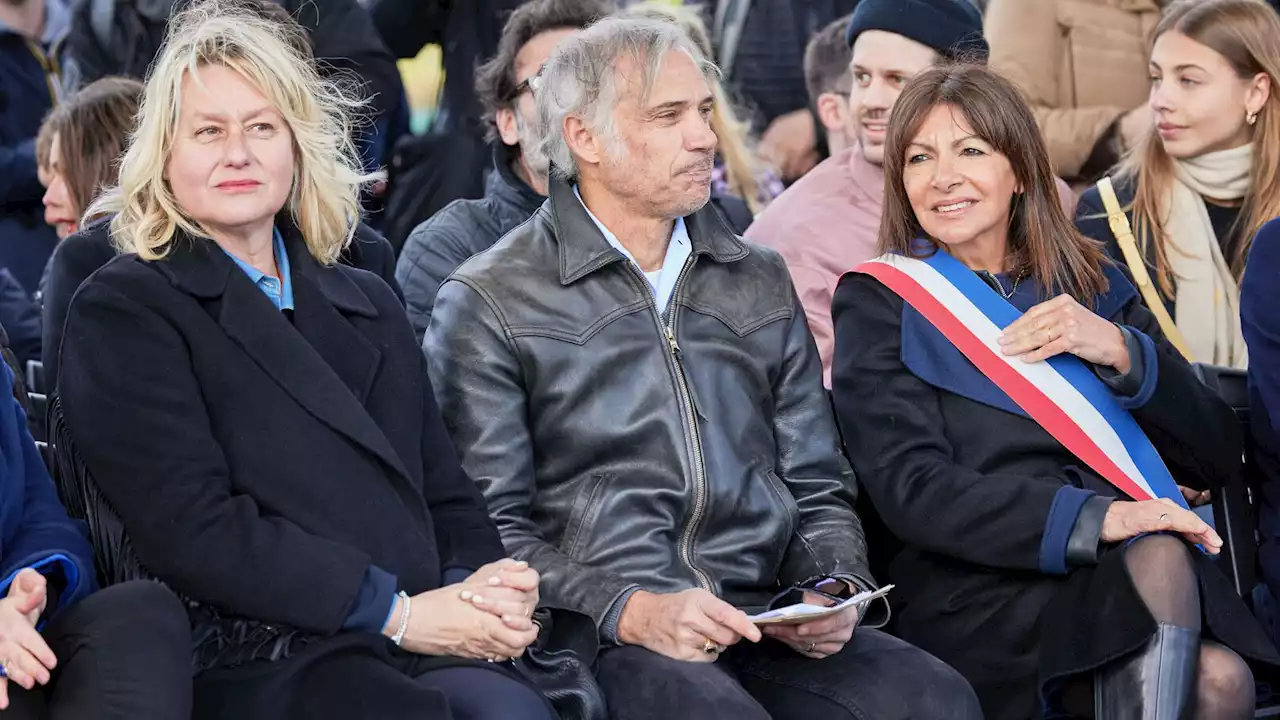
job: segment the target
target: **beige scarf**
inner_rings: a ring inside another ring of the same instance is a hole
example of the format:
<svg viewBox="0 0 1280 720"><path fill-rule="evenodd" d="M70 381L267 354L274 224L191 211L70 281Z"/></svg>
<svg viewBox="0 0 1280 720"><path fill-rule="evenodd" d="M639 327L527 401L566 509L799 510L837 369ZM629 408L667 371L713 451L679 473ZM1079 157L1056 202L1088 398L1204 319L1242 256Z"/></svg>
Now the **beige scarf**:
<svg viewBox="0 0 1280 720"><path fill-rule="evenodd" d="M1195 361L1244 369L1247 364L1247 353L1241 330L1239 307L1239 290L1230 269L1228 260L1224 258L1205 205L1205 199L1233 202L1244 197L1248 191L1253 149L1251 144L1238 148L1210 153L1190 160L1175 160L1175 175L1164 225L1166 236L1166 254L1176 286L1175 323L1184 336Z"/></svg>

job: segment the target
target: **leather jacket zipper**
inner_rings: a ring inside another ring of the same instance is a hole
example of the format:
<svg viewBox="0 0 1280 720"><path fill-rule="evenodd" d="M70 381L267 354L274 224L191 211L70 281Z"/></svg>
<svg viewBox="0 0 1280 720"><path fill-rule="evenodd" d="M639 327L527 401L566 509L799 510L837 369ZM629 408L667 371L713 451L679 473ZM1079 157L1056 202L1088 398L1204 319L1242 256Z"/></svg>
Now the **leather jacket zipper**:
<svg viewBox="0 0 1280 720"><path fill-rule="evenodd" d="M650 303L659 329L667 341L673 366L673 373L686 426L686 440L689 446L694 475L694 505L691 517L681 535L678 547L681 557L693 573L700 587L714 593L710 577L694 564L692 544L697 527L705 511L707 490L705 465L697 423L694 398L689 386L676 336L675 317L675 302L688 272L694 263L695 257L691 257L681 269L668 304L667 318L665 323L655 303ZM641 276L640 278L652 301L653 295L647 280ZM639 270L634 267L634 263L626 263L639 276Z"/></svg>

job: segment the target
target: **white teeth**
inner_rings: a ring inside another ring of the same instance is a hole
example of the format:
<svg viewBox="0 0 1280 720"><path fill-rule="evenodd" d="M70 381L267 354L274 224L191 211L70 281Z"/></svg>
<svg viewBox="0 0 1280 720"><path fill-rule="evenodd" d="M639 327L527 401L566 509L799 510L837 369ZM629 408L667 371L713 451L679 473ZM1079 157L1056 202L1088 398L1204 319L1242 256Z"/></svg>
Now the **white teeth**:
<svg viewBox="0 0 1280 720"><path fill-rule="evenodd" d="M940 206L936 208L937 211L945 213L952 212L967 208L974 203L971 201L963 201L955 204Z"/></svg>

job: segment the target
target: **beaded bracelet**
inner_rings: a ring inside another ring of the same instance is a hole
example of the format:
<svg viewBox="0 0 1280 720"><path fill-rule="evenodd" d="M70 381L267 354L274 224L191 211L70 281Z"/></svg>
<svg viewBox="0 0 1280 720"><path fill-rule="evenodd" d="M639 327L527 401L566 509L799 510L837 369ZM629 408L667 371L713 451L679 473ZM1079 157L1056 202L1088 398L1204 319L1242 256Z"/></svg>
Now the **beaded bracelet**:
<svg viewBox="0 0 1280 720"><path fill-rule="evenodd" d="M403 602L403 608L397 632L391 639L396 646L400 646L408 626L411 610L412 598L402 590L396 594Z"/></svg>

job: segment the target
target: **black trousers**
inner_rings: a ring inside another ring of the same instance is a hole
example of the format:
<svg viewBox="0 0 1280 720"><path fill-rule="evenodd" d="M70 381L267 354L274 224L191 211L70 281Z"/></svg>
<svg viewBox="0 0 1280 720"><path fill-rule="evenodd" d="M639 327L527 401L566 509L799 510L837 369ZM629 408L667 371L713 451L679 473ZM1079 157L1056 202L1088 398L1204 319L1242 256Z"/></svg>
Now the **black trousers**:
<svg viewBox="0 0 1280 720"><path fill-rule="evenodd" d="M414 655L399 649L383 636L361 633L347 633L301 646L290 657L274 661L256 661L235 667L205 671L195 678L195 720L448 720L555 720L555 713L544 698L502 666L479 662Z"/></svg>
<svg viewBox="0 0 1280 720"><path fill-rule="evenodd" d="M877 630L857 629L851 642L838 654L818 661L799 655L781 643L766 638L758 645L742 642L726 651L714 664L690 663L668 659L637 646L605 650L600 656L596 677L604 690L612 720L695 718L702 720L935 720L981 720L983 715L974 692L958 672L916 647Z"/></svg>
<svg viewBox="0 0 1280 720"><path fill-rule="evenodd" d="M192 644L188 615L176 596L158 582L136 581L106 588L57 613L41 633L59 661L48 685L27 691L11 681L8 685L12 708L3 715L24 720L49 717L55 720L133 720L144 718L185 720L190 717L192 697L191 665Z"/></svg>

